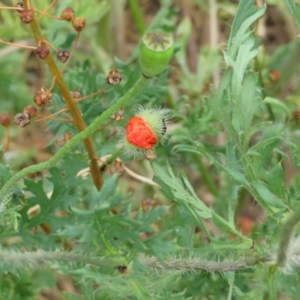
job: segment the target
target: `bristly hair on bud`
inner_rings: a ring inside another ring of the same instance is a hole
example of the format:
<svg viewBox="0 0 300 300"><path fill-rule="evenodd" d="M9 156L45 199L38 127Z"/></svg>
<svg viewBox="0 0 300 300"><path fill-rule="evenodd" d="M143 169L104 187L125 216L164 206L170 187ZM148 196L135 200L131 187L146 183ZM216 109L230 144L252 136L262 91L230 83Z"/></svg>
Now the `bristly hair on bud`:
<svg viewBox="0 0 300 300"><path fill-rule="evenodd" d="M125 129L121 133L119 145L127 156L135 159L145 157L149 159L155 159L155 153L154 149L159 143L163 144L166 139L166 136L168 132L169 116L169 109L162 109L155 107L148 106L144 107L139 105L134 111L134 116L130 118L127 124Z"/></svg>
<svg viewBox="0 0 300 300"><path fill-rule="evenodd" d="M284 266L281 266L281 270L285 273L291 273L297 270L299 270L300 266L300 236L294 236L290 241L286 253L286 260Z"/></svg>

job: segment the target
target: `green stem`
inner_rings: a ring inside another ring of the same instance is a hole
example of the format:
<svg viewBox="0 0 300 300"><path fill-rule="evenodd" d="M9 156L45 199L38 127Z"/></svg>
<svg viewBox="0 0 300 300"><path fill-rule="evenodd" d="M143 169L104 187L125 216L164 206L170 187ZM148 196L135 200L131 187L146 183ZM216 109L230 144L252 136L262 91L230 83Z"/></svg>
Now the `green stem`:
<svg viewBox="0 0 300 300"><path fill-rule="evenodd" d="M274 266L270 266L269 271L268 279L269 291L269 300L274 300L278 299L276 297L275 278L275 274L277 270L277 266L275 264Z"/></svg>
<svg viewBox="0 0 300 300"><path fill-rule="evenodd" d="M289 246L290 240L292 237L294 228L300 220L300 208L299 206L295 212L289 217L287 221L283 224L280 235L277 256L277 263L279 267L284 267L287 259L288 250L287 252Z"/></svg>
<svg viewBox="0 0 300 300"><path fill-rule="evenodd" d="M10 190L17 182L28 174L38 172L51 167L54 165L63 157L76 145L80 142L85 139L89 136L106 120L110 118L110 116L121 108L141 91L148 81L146 77L141 76L139 78L131 89L113 105L104 112L91 123L86 129L75 136L55 154L52 158L45 162L28 167L20 171L10 178L3 187L0 191L0 203L2 202L5 196Z"/></svg>
<svg viewBox="0 0 300 300"><path fill-rule="evenodd" d="M146 30L146 26L144 20L144 18L141 11L137 0L129 0L130 5L133 16L134 19L139 33L142 35L144 34Z"/></svg>

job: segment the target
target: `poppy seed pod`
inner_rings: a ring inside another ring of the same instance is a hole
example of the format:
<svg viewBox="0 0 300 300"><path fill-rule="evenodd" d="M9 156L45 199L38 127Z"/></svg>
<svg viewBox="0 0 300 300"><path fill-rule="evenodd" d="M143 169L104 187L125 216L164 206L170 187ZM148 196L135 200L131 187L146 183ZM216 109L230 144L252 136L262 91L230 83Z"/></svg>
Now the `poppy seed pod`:
<svg viewBox="0 0 300 300"><path fill-rule="evenodd" d="M174 46L172 36L166 33L160 32L155 32L153 33L149 33L144 36L142 41L140 50L139 61L142 71L143 75L147 77L152 77L158 75L165 70L169 62L172 57L174 50Z"/></svg>

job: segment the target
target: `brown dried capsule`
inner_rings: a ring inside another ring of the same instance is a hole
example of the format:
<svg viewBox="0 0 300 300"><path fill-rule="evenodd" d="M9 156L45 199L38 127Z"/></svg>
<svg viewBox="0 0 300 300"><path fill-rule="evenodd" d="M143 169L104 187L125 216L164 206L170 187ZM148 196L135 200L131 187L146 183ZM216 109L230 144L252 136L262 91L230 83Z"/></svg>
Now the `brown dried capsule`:
<svg viewBox="0 0 300 300"><path fill-rule="evenodd" d="M127 268L128 267L124 266L121 265L117 267L117 270L121 273L126 274L127 272Z"/></svg>
<svg viewBox="0 0 300 300"><path fill-rule="evenodd" d="M111 165L109 169L111 173L111 174L115 174L120 177L121 176L123 175L125 171L123 163L119 160L115 160L112 166Z"/></svg>
<svg viewBox="0 0 300 300"><path fill-rule="evenodd" d="M71 91L71 93L72 97L76 99L76 98L80 98L81 96L81 94L79 90L77 89L73 90L75 91Z"/></svg>
<svg viewBox="0 0 300 300"><path fill-rule="evenodd" d="M45 59L46 59L49 53L49 51L48 47L44 46L38 46L36 49L36 53L40 59L44 60Z"/></svg>
<svg viewBox="0 0 300 300"><path fill-rule="evenodd" d="M52 95L51 91L44 87L42 87L35 93L34 98L34 102L35 102L37 106L41 106L45 104L52 99Z"/></svg>
<svg viewBox="0 0 300 300"><path fill-rule="evenodd" d="M70 7L68 7L64 9L61 14L61 18L64 20L70 22L68 21L72 21L75 17L75 15L74 10Z"/></svg>
<svg viewBox="0 0 300 300"><path fill-rule="evenodd" d="M122 77L119 71L117 70L113 70L109 72L107 76L107 83L111 85L116 85L120 83L122 79Z"/></svg>
<svg viewBox="0 0 300 300"><path fill-rule="evenodd" d="M29 106L26 106L23 112L29 114L30 118L34 118L37 114L37 109L36 107L32 105L27 105Z"/></svg>
<svg viewBox="0 0 300 300"><path fill-rule="evenodd" d="M33 20L34 16L34 11L30 9L22 9L24 10L20 10L19 15L21 19L25 24L29 24Z"/></svg>
<svg viewBox="0 0 300 300"><path fill-rule="evenodd" d="M83 18L75 18L72 22L73 28L78 32L82 31L84 29L86 22L87 21Z"/></svg>
<svg viewBox="0 0 300 300"><path fill-rule="evenodd" d="M61 147L65 145L65 144L71 140L72 136L72 134L68 132L66 132L63 137L58 138L55 140L55 144L57 147Z"/></svg>
<svg viewBox="0 0 300 300"><path fill-rule="evenodd" d="M58 58L60 62L64 63L67 62L68 58L69 60L70 55L69 51L63 50L59 50L57 53L57 58Z"/></svg>
<svg viewBox="0 0 300 300"><path fill-rule="evenodd" d="M19 14L21 10L22 11L24 7L23 3L22 2L18 2L14 4L14 7L19 8L21 9L16 9L16 10Z"/></svg>
<svg viewBox="0 0 300 300"><path fill-rule="evenodd" d="M156 155L155 151L151 149L149 150L145 153L145 158L149 160L153 160L156 159L157 156Z"/></svg>
<svg viewBox="0 0 300 300"><path fill-rule="evenodd" d="M25 113L18 113L14 118L14 122L15 124L21 126L19 127L24 127L30 123L30 115L28 113L24 112Z"/></svg>
<svg viewBox="0 0 300 300"><path fill-rule="evenodd" d="M4 113L2 114L0 114L0 124L4 126L4 127L8 127L10 124L10 118L8 114Z"/></svg>
<svg viewBox="0 0 300 300"><path fill-rule="evenodd" d="M110 118L116 121L119 121L123 119L124 108L120 108L122 109L119 109L116 113L112 114Z"/></svg>

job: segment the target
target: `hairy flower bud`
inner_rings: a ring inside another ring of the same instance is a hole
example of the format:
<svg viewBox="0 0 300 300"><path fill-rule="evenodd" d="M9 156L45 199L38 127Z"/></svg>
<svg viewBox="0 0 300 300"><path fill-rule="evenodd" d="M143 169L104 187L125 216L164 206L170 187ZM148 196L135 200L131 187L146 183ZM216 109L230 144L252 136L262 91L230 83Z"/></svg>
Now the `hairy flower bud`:
<svg viewBox="0 0 300 300"><path fill-rule="evenodd" d="M139 58L139 62L144 76L148 77L152 77L158 75L165 70L169 62L172 57L174 50L173 38L169 34L161 32L156 32L154 33L149 33L144 36L141 45Z"/></svg>
<svg viewBox="0 0 300 300"><path fill-rule="evenodd" d="M143 156L149 159L154 159L156 156L154 151L154 147L160 142L163 142L167 128L167 119L168 111L163 109L161 110L156 108L150 107L142 108L144 107L139 107L134 116L129 120L121 140L121 147L123 147L125 153L130 157L138 158Z"/></svg>

